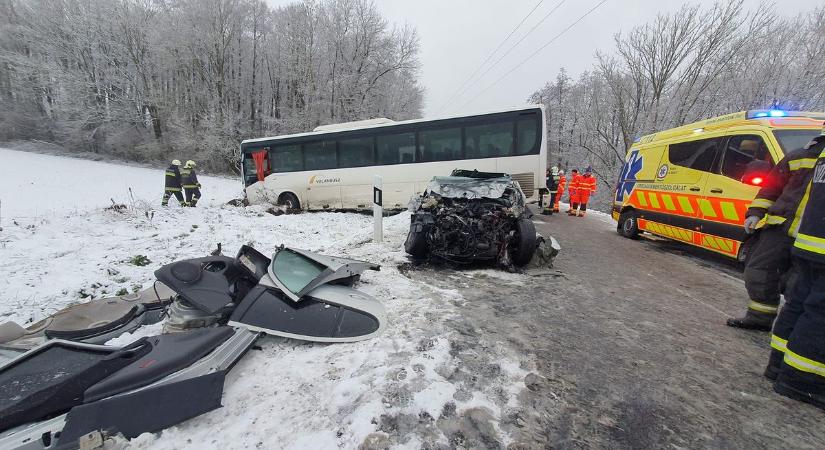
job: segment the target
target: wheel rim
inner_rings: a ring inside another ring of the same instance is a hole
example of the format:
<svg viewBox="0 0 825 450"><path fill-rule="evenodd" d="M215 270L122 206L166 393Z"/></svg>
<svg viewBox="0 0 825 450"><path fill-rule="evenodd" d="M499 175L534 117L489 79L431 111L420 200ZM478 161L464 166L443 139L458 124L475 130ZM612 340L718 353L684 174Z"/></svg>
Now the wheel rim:
<svg viewBox="0 0 825 450"><path fill-rule="evenodd" d="M623 227L624 231L628 234L632 232L635 226L635 221L633 217L628 217L624 222Z"/></svg>

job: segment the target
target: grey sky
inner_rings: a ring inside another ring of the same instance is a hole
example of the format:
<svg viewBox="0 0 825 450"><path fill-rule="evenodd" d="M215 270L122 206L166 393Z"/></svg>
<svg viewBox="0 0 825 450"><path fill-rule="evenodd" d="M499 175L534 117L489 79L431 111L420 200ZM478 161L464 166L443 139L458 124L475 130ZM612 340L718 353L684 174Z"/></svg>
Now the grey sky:
<svg viewBox="0 0 825 450"><path fill-rule="evenodd" d="M444 106L446 102L507 35L540 0L374 0L389 20L399 24L406 21L417 28L421 43L420 56L423 67L421 81L426 90L424 115L429 117L452 114L461 111L479 112L523 104L531 93L553 78L562 66L574 77L593 66L595 50L612 50L614 33L628 30L653 18L659 13L677 10L685 2L668 0L609 0L528 62L493 86L498 79L597 4L601 0L567 0L507 56L461 95ZM487 64L491 65L562 0L544 0L530 17ZM813 9L821 4L823 0L781 0L777 8L782 14L793 15ZM714 0L695 0L688 3L714 4ZM760 1L748 0L747 5L753 8L759 7ZM272 0L273 4L288 4L288 0Z"/></svg>

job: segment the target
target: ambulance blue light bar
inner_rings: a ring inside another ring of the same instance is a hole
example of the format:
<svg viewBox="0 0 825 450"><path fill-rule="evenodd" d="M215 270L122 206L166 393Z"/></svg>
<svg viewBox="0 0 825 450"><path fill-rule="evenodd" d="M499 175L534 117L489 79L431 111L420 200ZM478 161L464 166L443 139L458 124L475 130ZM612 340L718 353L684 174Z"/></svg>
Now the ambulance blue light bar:
<svg viewBox="0 0 825 450"><path fill-rule="evenodd" d="M757 110L755 111L748 111L746 116L748 119L755 118L764 118L769 117L773 118L780 117L784 117L788 116L788 112L781 110Z"/></svg>

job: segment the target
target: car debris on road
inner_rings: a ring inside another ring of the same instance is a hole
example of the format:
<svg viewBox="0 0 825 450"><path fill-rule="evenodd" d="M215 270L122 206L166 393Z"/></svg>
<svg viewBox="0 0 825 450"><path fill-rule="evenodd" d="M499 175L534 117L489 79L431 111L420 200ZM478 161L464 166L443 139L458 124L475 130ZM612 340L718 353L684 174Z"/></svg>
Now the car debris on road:
<svg viewBox="0 0 825 450"><path fill-rule="evenodd" d="M158 431L221 406L221 398L225 375L263 333L314 342L354 342L378 336L385 328L386 312L380 301L352 287L365 270L381 270L379 265L280 246L271 259L249 246L242 246L235 258L216 255L173 262L155 270L156 287L134 295L102 299L69 307L27 329L10 322L0 326L0 348L8 361L0 367L0 449L79 448L118 434L130 439L146 432ZM164 334L142 338L124 347L101 345L106 341L164 318Z"/></svg>

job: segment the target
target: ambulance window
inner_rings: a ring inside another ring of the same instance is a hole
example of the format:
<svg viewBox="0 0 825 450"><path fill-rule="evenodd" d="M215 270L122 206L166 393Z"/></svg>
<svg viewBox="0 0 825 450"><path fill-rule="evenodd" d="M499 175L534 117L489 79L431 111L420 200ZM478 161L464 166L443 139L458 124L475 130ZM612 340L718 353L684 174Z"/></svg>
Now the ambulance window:
<svg viewBox="0 0 825 450"><path fill-rule="evenodd" d="M721 139L717 138L712 138L674 144L668 145L668 150L669 160L672 164L707 172L711 171L716 156L718 145Z"/></svg>
<svg viewBox="0 0 825 450"><path fill-rule="evenodd" d="M740 135L729 138L722 157L721 170L722 174L737 181L741 180L750 165L755 164L769 168L773 166L773 159L765 143L761 137L756 135Z"/></svg>

